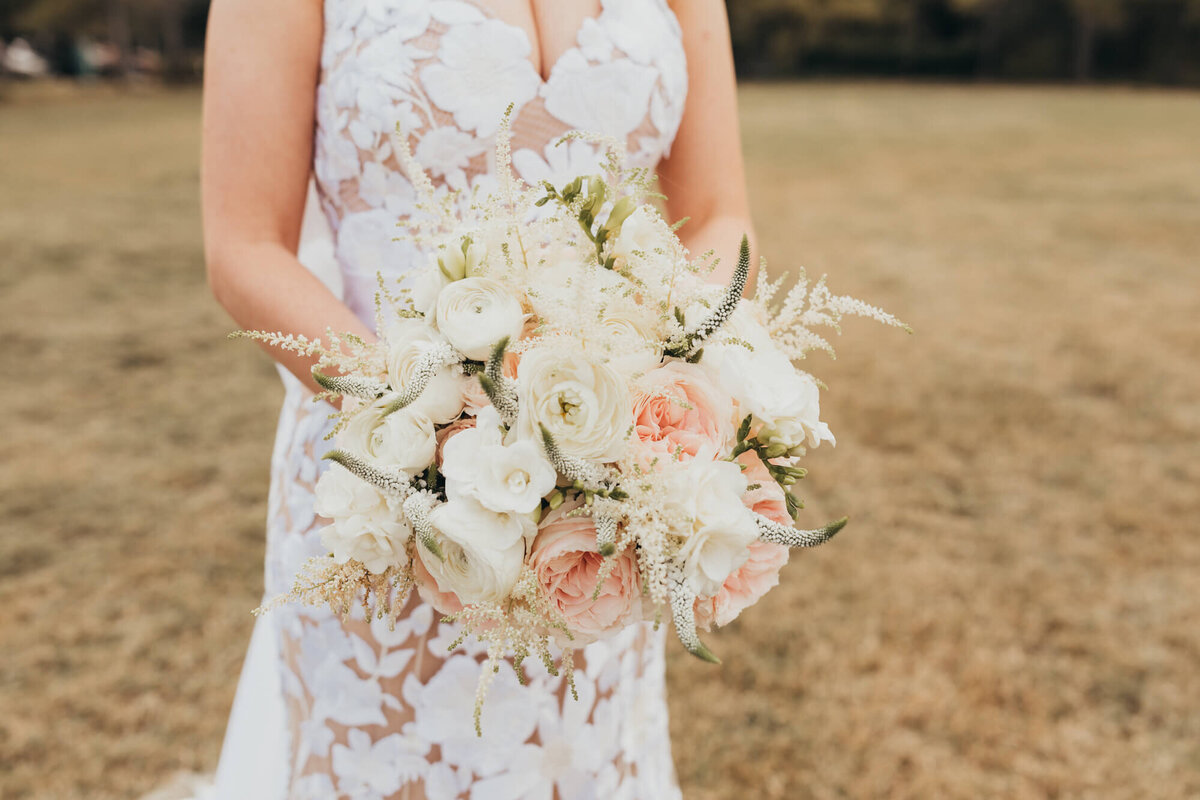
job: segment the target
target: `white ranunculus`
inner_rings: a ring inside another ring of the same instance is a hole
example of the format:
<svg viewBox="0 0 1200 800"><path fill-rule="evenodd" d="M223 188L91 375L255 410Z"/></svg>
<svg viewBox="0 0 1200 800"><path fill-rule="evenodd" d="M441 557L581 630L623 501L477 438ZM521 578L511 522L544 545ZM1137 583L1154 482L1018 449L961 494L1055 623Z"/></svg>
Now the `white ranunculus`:
<svg viewBox="0 0 1200 800"><path fill-rule="evenodd" d="M414 318L399 318L385 332L387 347L386 363L389 384L394 391L400 391L414 379L419 359L432 348L445 344L445 339L422 320ZM466 379L459 365L451 365L442 368L430 381L422 394L408 409L426 416L435 424L446 424L459 416L463 409L463 390Z"/></svg>
<svg viewBox="0 0 1200 800"><path fill-rule="evenodd" d="M376 514L359 514L346 517L335 518L333 522L321 530L320 537L322 545L331 551L335 560L343 564L350 560L360 561L373 575L383 572L389 567L398 566L406 561L405 544L411 536L411 528L394 517L386 517Z"/></svg>
<svg viewBox="0 0 1200 800"><path fill-rule="evenodd" d="M581 355L569 355L545 349L530 351L523 355L518 367L519 414L517 428L522 438L540 441L540 424L547 428L562 451L573 456L599 462L612 462L622 455L628 443L632 422L632 404L627 383L614 369L604 363L593 363Z"/></svg>
<svg viewBox="0 0 1200 800"><path fill-rule="evenodd" d="M497 512L531 513L537 509L542 498L553 489L557 480L557 473L535 441L520 439L506 446L501 441L500 421L495 408L489 405L480 410L476 427L464 430L449 439L444 446L441 472L445 477L448 497L472 497L487 509Z"/></svg>
<svg viewBox="0 0 1200 800"><path fill-rule="evenodd" d="M489 357L496 343L507 336L514 343L520 338L525 323L525 314L520 301L507 286L493 279L478 277L469 277L451 283L440 291L436 305L436 323L438 329L452 345L470 359L485 360Z"/></svg>
<svg viewBox="0 0 1200 800"><path fill-rule="evenodd" d="M649 206L640 206L622 224L620 232L613 243L612 254L619 262L627 262L636 253L650 254L660 249L669 251L673 240L673 235L665 221Z"/></svg>
<svg viewBox="0 0 1200 800"><path fill-rule="evenodd" d="M430 511L430 522L444 558L440 560L424 547L417 547L418 556L437 584L438 591L452 591L464 605L482 602L498 602L508 596L519 577L523 564L527 539L536 535L536 526L531 516L522 514L502 514L490 511L471 498L453 498Z"/></svg>
<svg viewBox="0 0 1200 800"><path fill-rule="evenodd" d="M819 387L812 376L795 368L791 362L771 341L766 329L754 319L749 309L742 304L706 347L702 362L716 373L723 388L736 400L741 414L753 414L759 426L758 439L766 444L778 444L788 449L817 446L824 440L836 445L834 437L826 424L820 420ZM750 344L719 341L722 336Z"/></svg>
<svg viewBox="0 0 1200 800"><path fill-rule="evenodd" d="M606 309L600 324L608 335L608 339L603 345L608 349L606 362L619 373L626 376L644 373L657 366L662 359L658 344L659 340L655 333L655 319L641 307L611 307Z"/></svg>
<svg viewBox="0 0 1200 800"><path fill-rule="evenodd" d="M749 545L757 539L757 527L751 512L745 507L742 498L748 483L737 463L696 459L674 472L669 478L665 501L670 511L688 521L682 529L672 531L684 539L679 555L688 585L698 596L707 597L716 595L730 574L743 565L749 556Z"/></svg>
<svg viewBox="0 0 1200 800"><path fill-rule="evenodd" d="M343 433L341 441L351 452L364 456L381 465L395 467L412 474L422 471L433 461L436 453L436 435L434 423L429 417L410 406L385 417L382 412L395 396L389 394L375 401L352 416Z"/></svg>

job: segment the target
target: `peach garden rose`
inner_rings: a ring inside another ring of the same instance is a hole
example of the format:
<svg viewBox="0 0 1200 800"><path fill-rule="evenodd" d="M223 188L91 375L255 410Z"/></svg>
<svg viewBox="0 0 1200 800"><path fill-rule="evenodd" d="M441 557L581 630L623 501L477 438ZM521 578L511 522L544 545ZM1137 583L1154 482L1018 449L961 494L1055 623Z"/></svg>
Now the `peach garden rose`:
<svg viewBox="0 0 1200 800"><path fill-rule="evenodd" d="M592 600L603 559L597 550L595 526L590 516L571 514L579 505L567 503L548 513L539 526L529 559L529 566L534 570L539 585L551 604L565 619L575 639L575 646L597 640L626 626L641 617L641 590L633 549L615 556L614 567L603 583L598 598Z"/></svg>
<svg viewBox="0 0 1200 800"><path fill-rule="evenodd" d="M642 390L635 399L633 408L635 437L639 461L646 470L655 459L672 460L688 460L702 453L716 454L725 450L734 433L732 400L709 379L706 369L698 365L672 361L647 373L641 382Z"/></svg>

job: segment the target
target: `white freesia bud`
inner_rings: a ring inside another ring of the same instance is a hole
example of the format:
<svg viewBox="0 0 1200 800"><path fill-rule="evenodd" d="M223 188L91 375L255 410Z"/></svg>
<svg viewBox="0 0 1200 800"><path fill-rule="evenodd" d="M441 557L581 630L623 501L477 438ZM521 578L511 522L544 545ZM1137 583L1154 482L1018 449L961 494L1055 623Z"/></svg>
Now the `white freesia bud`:
<svg viewBox="0 0 1200 800"><path fill-rule="evenodd" d="M523 355L518 370L519 414L517 428L522 438L540 442L540 426L545 426L563 453L580 458L600 462L614 461L622 455L628 443L631 429L632 406L628 384L614 369L604 363L593 363L583 357L549 350L534 350Z"/></svg>
<svg viewBox="0 0 1200 800"><path fill-rule="evenodd" d="M720 590L727 577L749 559L751 543L757 540L758 533L753 514L745 507L742 497L748 483L737 463L694 459L672 473L669 478L665 501L673 516L687 520L683 528L671 532L684 538L678 558L682 561L683 573L690 589L702 597L714 596Z"/></svg>
<svg viewBox="0 0 1200 800"><path fill-rule="evenodd" d="M372 573L381 573L391 566L398 566L405 558L405 544L411 536L411 529L400 520L381 493L340 466L334 464L321 477L316 485L314 511L331 521L320 533L321 544L331 551L335 560L343 564L352 559L360 562Z"/></svg>
<svg viewBox="0 0 1200 800"><path fill-rule="evenodd" d="M389 384L393 391L399 392L414 379L421 357L431 349L445 344L445 339L422 320L413 318L401 318L394 321L385 333L387 352L386 361ZM458 365L451 365L442 368L430 381L419 398L405 409L429 418L434 424L446 424L458 417L463 409L463 392L466 379Z"/></svg>
<svg viewBox="0 0 1200 800"><path fill-rule="evenodd" d="M505 284L495 280L479 277L468 277L454 282L443 288L438 296L435 313L437 327L450 343L468 358L476 360L487 360L497 342L506 337L513 342L520 338L525 320L525 314L520 301Z"/></svg>
<svg viewBox="0 0 1200 800"><path fill-rule="evenodd" d="M501 441L500 420L495 408L489 405L480 410L476 427L464 430L448 440L444 446L441 470L446 479L447 494L451 497L472 497L489 510L497 512L530 513L537 509L543 496L553 490L557 479L557 473L535 441L520 439L506 446Z"/></svg>
<svg viewBox="0 0 1200 800"><path fill-rule="evenodd" d="M486 259L487 249L484 244L466 239L461 243L447 247L438 257L438 263L440 270L446 279L451 282L461 280L476 273L482 265Z"/></svg>
<svg viewBox="0 0 1200 800"><path fill-rule="evenodd" d="M536 535L536 526L530 515L494 513L470 498L455 498L432 509L429 519L443 557L439 559L422 547L417 549L418 556L442 592L453 592L464 605L482 602L498 602L508 596L520 575L524 559L526 541Z"/></svg>

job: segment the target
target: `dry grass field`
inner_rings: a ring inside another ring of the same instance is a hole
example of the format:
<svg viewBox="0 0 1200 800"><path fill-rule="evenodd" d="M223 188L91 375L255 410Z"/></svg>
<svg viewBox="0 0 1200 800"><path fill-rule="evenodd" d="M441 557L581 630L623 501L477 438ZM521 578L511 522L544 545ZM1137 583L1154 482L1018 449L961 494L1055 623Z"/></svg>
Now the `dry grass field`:
<svg viewBox="0 0 1200 800"><path fill-rule="evenodd" d="M726 660L717 669L672 651L670 678L676 760L688 800L754 798L1183 798L1200 796L1200 97L1175 93L846 84L745 88L743 122L757 224L773 268L829 272L833 287L881 304L914 326L915 337L852 320L834 361L818 354L809 366L829 384L824 411L840 442L811 455L807 520L850 513L853 525L830 546L793 559L780 590L709 642ZM270 439L281 389L264 355L223 337L230 325L205 290L197 211L198 94L15 96L0 108L0 324L7 383L0 493L0 798L135 798L178 770L212 770L259 592Z"/></svg>

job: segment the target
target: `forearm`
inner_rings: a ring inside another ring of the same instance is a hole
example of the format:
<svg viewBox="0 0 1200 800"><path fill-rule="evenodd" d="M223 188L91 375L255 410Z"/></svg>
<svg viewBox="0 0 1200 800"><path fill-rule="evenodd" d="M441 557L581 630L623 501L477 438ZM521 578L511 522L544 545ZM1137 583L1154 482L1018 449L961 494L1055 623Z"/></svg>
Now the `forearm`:
<svg viewBox="0 0 1200 800"><path fill-rule="evenodd" d="M742 236L748 236L751 254L750 276L747 281L746 294L752 293L757 272L758 252L755 232L748 216L712 216L699 222L689 222L679 230L680 239L694 256L712 250L719 261L707 280L727 286L736 267Z"/></svg>
<svg viewBox="0 0 1200 800"><path fill-rule="evenodd" d="M336 297L281 244L266 242L224 248L209 258L209 280L215 297L240 327L249 330L277 331L327 341L327 330L353 333L369 341L375 338L374 333L343 303ZM319 391L310 372L317 359L263 345L269 354L313 391Z"/></svg>

